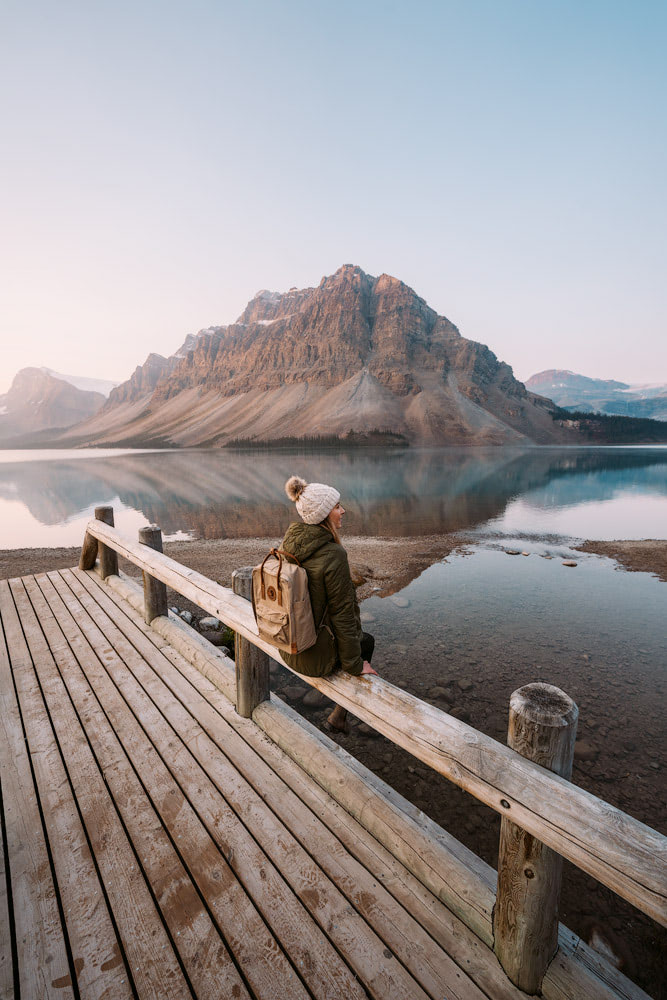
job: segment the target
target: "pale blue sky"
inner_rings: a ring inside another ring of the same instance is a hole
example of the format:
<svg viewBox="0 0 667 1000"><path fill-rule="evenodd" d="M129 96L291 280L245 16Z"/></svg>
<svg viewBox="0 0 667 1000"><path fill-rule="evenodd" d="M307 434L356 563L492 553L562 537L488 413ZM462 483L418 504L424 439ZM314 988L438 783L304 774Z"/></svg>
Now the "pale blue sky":
<svg viewBox="0 0 667 1000"><path fill-rule="evenodd" d="M0 17L0 101L3 125L0 319L1 393L19 368L39 363L69 373L124 380L149 351L171 354L188 334L211 324L232 322L256 290L311 286L345 262L402 278L469 338L484 342L522 378L550 366L632 381L667 381L666 151L667 3L605 0L472 0L452 2L187 1L45 2L5 0Z"/></svg>

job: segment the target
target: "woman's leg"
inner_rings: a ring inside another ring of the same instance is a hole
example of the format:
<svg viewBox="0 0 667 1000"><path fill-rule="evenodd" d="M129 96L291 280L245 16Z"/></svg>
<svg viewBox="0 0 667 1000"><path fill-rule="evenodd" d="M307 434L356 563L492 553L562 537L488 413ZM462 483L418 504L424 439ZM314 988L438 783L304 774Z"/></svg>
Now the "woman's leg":
<svg viewBox="0 0 667 1000"><path fill-rule="evenodd" d="M328 717L327 721L332 728L340 732L347 734L349 733L349 725L347 721L347 710L337 704ZM374 637L370 633L363 632L361 643L361 656L364 661L370 662L372 657L375 643Z"/></svg>

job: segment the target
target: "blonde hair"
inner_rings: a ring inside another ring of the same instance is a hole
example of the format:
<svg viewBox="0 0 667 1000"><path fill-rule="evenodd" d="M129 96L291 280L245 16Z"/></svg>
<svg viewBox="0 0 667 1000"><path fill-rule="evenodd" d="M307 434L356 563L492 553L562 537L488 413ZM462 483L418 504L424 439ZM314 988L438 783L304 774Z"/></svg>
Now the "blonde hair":
<svg viewBox="0 0 667 1000"><path fill-rule="evenodd" d="M329 514L320 524L329 531L332 535L334 540L337 544L342 545L341 539L339 534L337 530L331 520Z"/></svg>

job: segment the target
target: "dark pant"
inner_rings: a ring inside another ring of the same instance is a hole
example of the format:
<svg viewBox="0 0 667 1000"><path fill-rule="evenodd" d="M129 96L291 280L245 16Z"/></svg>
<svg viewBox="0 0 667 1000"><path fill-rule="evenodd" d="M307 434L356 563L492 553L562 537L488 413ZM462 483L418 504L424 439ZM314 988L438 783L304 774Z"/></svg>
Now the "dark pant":
<svg viewBox="0 0 667 1000"><path fill-rule="evenodd" d="M375 644L374 636L366 632L362 632L361 647L361 656L363 661L371 662Z"/></svg>

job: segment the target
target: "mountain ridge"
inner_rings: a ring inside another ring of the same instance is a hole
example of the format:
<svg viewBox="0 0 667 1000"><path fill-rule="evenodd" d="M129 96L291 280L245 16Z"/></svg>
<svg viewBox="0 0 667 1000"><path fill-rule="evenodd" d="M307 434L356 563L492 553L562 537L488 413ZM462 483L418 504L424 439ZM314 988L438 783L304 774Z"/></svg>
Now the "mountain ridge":
<svg viewBox="0 0 667 1000"><path fill-rule="evenodd" d="M69 380L64 377L57 377L44 368L26 367L16 374L7 393L0 395L0 443L6 444L27 435L51 432L78 424L97 413L106 401L102 393L78 388Z"/></svg>
<svg viewBox="0 0 667 1000"><path fill-rule="evenodd" d="M526 387L537 394L548 397L565 410L587 413L596 413L667 421L667 384L658 383L646 384L634 384L620 381L599 379L560 369L549 369L535 374L526 381Z"/></svg>
<svg viewBox="0 0 667 1000"><path fill-rule="evenodd" d="M529 393L487 346L462 337L456 326L400 280L386 273L374 278L355 265L344 265L314 287L280 293L261 290L248 303L234 324L206 328L187 339L183 349L166 359L154 354L115 390L99 415L66 436L97 444L225 445L231 441L335 436L343 439L376 431L415 444L562 442L571 439L572 431L555 423L550 414L550 404Z"/></svg>

